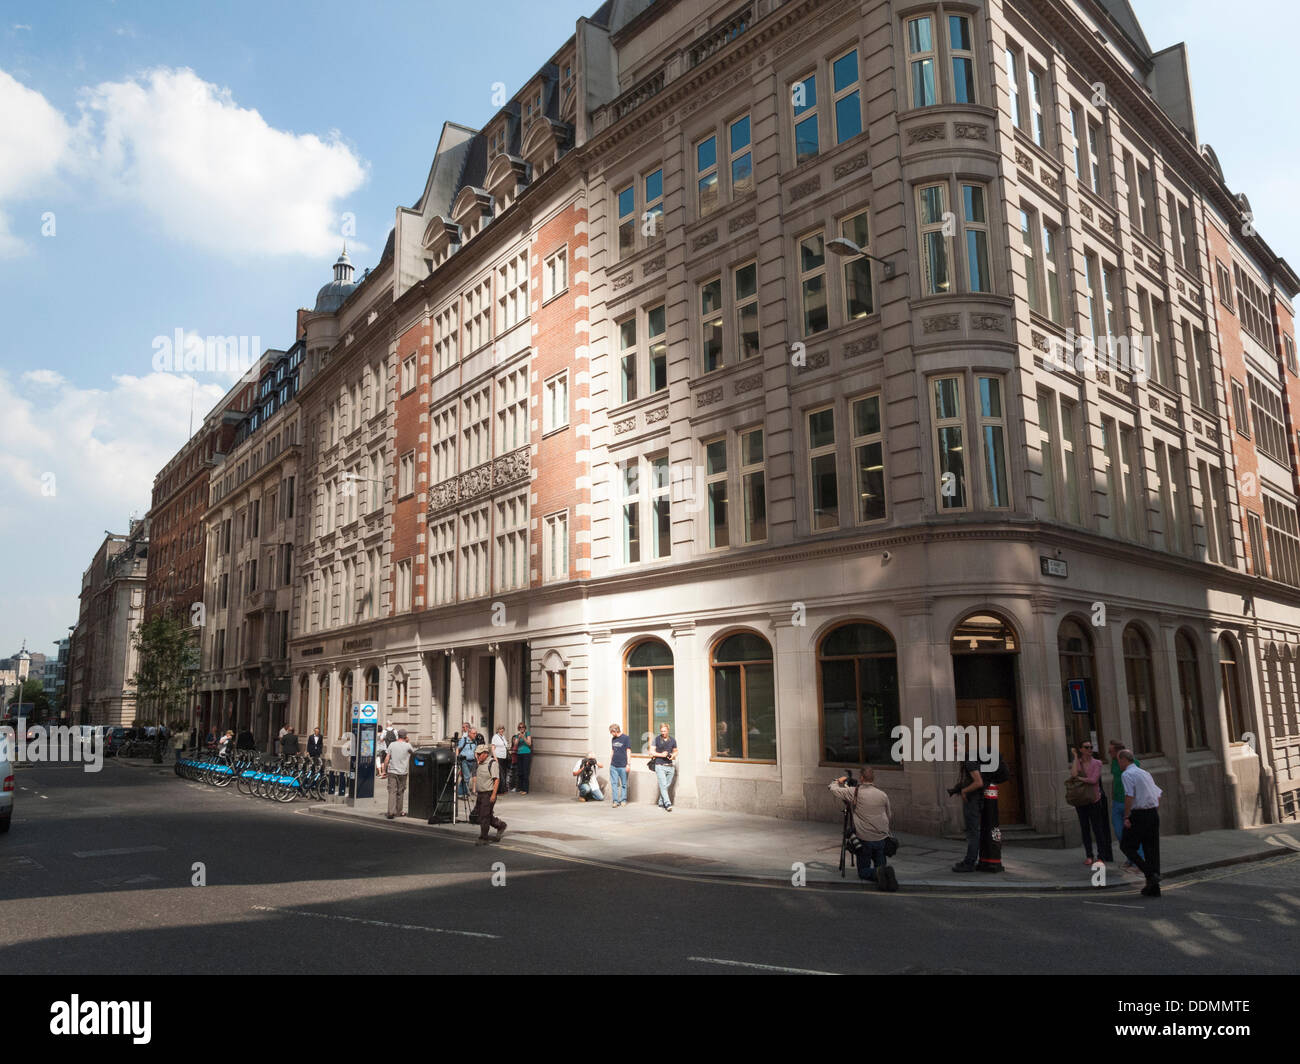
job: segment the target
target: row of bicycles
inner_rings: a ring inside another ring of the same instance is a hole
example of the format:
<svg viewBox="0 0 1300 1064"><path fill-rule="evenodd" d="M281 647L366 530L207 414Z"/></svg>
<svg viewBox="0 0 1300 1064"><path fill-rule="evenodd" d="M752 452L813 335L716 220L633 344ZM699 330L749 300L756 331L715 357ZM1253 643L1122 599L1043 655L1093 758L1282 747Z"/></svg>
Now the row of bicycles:
<svg viewBox="0 0 1300 1064"><path fill-rule="evenodd" d="M331 796L345 794L347 789L347 772L329 768L322 759L301 755L275 756L252 751L238 751L233 754L224 755L212 752L199 752L177 759L175 769L177 776L222 788L234 785L242 794L287 803L300 799L325 801Z"/></svg>

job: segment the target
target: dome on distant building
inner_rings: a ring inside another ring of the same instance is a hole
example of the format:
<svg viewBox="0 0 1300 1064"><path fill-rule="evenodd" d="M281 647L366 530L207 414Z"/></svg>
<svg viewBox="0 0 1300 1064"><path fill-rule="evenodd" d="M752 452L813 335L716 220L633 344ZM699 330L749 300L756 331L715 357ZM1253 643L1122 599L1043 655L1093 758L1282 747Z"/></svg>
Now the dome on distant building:
<svg viewBox="0 0 1300 1064"><path fill-rule="evenodd" d="M319 290L313 312L319 313L336 311L356 288L358 284L352 280L354 270L344 245L342 252L334 265L334 279Z"/></svg>

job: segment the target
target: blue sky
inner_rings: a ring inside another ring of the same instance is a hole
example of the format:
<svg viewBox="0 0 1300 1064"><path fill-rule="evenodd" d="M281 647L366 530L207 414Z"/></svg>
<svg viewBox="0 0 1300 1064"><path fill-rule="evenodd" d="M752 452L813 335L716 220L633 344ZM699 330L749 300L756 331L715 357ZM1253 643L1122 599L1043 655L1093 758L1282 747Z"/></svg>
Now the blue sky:
<svg viewBox="0 0 1300 1064"><path fill-rule="evenodd" d="M263 349L291 343L295 311L330 277L346 211L355 216L352 259L361 268L377 259L397 206L418 197L444 120L478 125L492 113L492 84L502 81L511 92L558 48L597 1L494 2L482 27L463 25L464 5L421 3L73 3L5 2L0 29L0 303L8 311L0 341L0 541L7 563L0 589L0 657L12 652L23 638L42 652L76 620L80 576L105 529L124 531L131 512L146 513L153 475L187 436L192 394L201 417L230 381L216 373L190 379L152 372L153 341L176 332L258 338ZM1250 0L1251 18L1225 18L1222 4L1196 0L1137 0L1135 7L1154 48L1187 40L1202 139L1214 144L1230 186L1251 196L1258 228L1275 249L1300 265L1300 220L1291 203L1300 151L1288 125L1293 58L1287 33L1259 34L1260 25L1286 26L1296 16L1290 3Z"/></svg>

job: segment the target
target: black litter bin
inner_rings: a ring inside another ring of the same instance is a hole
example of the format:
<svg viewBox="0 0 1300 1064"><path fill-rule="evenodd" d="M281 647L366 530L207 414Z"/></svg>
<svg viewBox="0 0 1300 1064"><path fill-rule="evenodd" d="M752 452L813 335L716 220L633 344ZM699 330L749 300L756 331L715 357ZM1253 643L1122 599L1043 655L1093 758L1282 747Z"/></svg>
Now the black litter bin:
<svg viewBox="0 0 1300 1064"><path fill-rule="evenodd" d="M408 782L408 816L430 821L436 794L433 783L433 773L435 747L422 747L413 750Z"/></svg>

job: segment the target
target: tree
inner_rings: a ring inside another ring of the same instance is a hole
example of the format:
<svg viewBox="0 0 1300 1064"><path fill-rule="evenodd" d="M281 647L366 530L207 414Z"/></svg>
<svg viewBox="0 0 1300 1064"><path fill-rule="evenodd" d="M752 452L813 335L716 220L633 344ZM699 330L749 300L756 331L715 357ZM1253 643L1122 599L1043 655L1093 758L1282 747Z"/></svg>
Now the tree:
<svg viewBox="0 0 1300 1064"><path fill-rule="evenodd" d="M34 706L31 716L32 720L43 720L49 715L50 707L48 696L44 692L42 682L38 679L30 677L24 681L21 689L15 690L8 700L8 705L23 704L30 704Z"/></svg>
<svg viewBox="0 0 1300 1064"><path fill-rule="evenodd" d="M162 616L142 623L132 636L132 644L138 655L138 668L131 681L136 691L138 711L142 719L164 723L173 718L183 715L181 703L185 695L187 668L195 652L194 641L178 621L170 616Z"/></svg>

